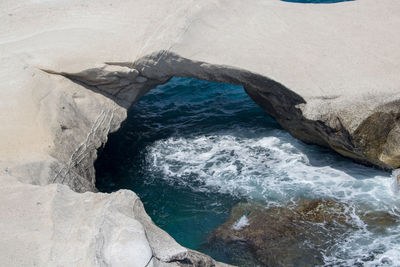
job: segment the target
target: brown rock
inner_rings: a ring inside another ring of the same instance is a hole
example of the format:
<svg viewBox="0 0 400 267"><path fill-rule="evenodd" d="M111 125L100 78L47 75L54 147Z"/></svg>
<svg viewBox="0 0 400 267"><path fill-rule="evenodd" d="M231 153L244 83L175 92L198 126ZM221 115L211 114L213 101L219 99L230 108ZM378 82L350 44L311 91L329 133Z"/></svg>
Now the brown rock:
<svg viewBox="0 0 400 267"><path fill-rule="evenodd" d="M382 232L382 233L386 232L388 227L394 226L399 223L399 218L396 216L387 212L383 211L375 211L373 212L368 212L360 215L360 217L367 226L370 231L378 232Z"/></svg>
<svg viewBox="0 0 400 267"><path fill-rule="evenodd" d="M264 266L315 266L323 263L321 251L334 243L334 237L343 234L351 226L346 220L345 205L331 200L310 200L302 199L298 203L282 207L274 207L266 209L262 206L252 203L240 203L232 209L229 220L211 233L208 242L215 246L225 246L225 254L236 264L251 266L256 264ZM244 215L248 217L249 225L239 230L233 229L234 223ZM240 259L241 255L246 255L245 263ZM253 262L249 262L249 253L253 256Z"/></svg>
<svg viewBox="0 0 400 267"><path fill-rule="evenodd" d="M400 189L400 171L397 176L397 184Z"/></svg>

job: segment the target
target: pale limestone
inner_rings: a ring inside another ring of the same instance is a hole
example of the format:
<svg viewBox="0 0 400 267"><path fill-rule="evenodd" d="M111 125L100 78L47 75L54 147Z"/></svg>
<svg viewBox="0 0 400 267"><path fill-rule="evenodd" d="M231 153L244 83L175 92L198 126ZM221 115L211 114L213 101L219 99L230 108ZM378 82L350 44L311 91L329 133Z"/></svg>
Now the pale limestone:
<svg viewBox="0 0 400 267"><path fill-rule="evenodd" d="M75 193L96 190L93 163L97 156L96 149L106 142L109 133L117 130L126 117L127 109L151 88L175 75L241 84L252 98L294 135L305 141L331 147L342 154L364 162L388 168L400 166L399 100L400 96L400 2L396 0L360 0L326 5L298 4L275 0L207 0L203 1L185 0L106 0L92 1L70 0L23 0L19 1L3 0L0 4L0 149L1 208L0 219L2 235L0 251L1 261L5 266L46 265L118 266L123 265L142 266L146 261L156 266L177 265L182 258L214 265L210 258L179 246L173 239L150 221L134 193L123 191L111 194ZM63 186L50 183L68 185L74 192ZM139 250L141 257L132 258ZM110 224L101 224L106 217Z"/></svg>

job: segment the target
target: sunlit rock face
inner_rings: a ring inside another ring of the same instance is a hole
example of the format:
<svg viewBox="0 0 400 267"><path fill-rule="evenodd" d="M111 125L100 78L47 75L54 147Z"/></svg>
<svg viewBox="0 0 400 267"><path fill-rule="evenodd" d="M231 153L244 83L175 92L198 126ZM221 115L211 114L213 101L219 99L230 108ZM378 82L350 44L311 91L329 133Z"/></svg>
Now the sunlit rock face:
<svg viewBox="0 0 400 267"><path fill-rule="evenodd" d="M139 195L153 221L186 247L202 251L220 261L237 264L258 262L256 257L246 243L232 243L215 246L215 242L202 243L207 239L208 233L227 221L231 208L239 202L251 199L242 214L238 214L230 227L237 231L251 227L249 213L254 210L265 211L267 207L275 207L275 213L289 214L292 218L291 230L311 232L308 239L297 233L299 251L294 250L293 255L306 254L312 260L302 259L302 264L313 264L315 257L321 261L322 256L326 256L324 264L351 266L355 264L378 264L390 260L397 263L397 256L392 254L398 250L397 236L399 232L398 213L398 193L393 184L397 175L357 164L322 147L308 145L296 140L252 102L240 86L210 82L201 80L175 77L165 84L153 89L133 106L129 116L120 131L110 136L96 163L98 190L109 193L122 188L131 189ZM345 217L349 224L342 227L331 227L333 219L342 224ZM321 217L327 219L328 225L321 230ZM315 199L298 203L292 203L292 199ZM259 216L258 225L263 223L263 217ZM274 248L279 246L279 237L276 245L269 244ZM334 239L321 244L328 237ZM308 246L302 246L302 241L308 242ZM302 223L300 215L308 222ZM265 220L270 226L275 224ZM296 219L300 224L296 229ZM255 233L251 238L257 238ZM296 261L295 255L291 260Z"/></svg>
<svg viewBox="0 0 400 267"><path fill-rule="evenodd" d="M117 130L126 117L127 109L156 84L165 82L174 75L185 76L243 85L250 96L293 135L307 142L326 146L350 158L385 168L399 167L399 143L400 53L399 21L400 5L398 0L377 1L373 0L347 1L342 3L309 5L279 1L255 1L251 3L239 0L196 1L178 0L161 2L156 0L119 1L107 0L87 3L79 0L65 1L19 1L5 0L0 3L1 16L0 31L0 125L0 178L10 177L22 183L43 186L53 183L65 184L75 192L96 191L93 163L97 157L97 149L107 141L108 134ZM9 194L2 194L1 198L9 197L5 210L12 213L14 221L5 220L12 215L5 212L1 214L8 227L3 240L14 240L20 228L13 227L13 223L35 215L25 194L29 188L19 187L17 194L13 194L15 186L2 186ZM26 255L23 250L7 250L9 242L3 242L4 253L0 254L12 263L14 258L23 258L32 266L42 256L39 244L30 246L36 253ZM179 254L164 249L177 244L172 241L165 243L159 253L153 248L151 261L187 258L189 251L178 246ZM56 232L65 230L61 224L56 224L50 221L24 233L25 240L34 240L51 227ZM49 240L48 248L57 247L59 251L68 250L68 243ZM87 245L95 236L74 235L73 242L84 238ZM170 239L168 235L161 234L148 244ZM52 218L52 209L44 209L41 218ZM106 254L98 254L96 260L107 262ZM59 197L61 204L69 205L68 198ZM45 193L50 197L61 192L54 190ZM100 211L107 201L92 208ZM63 264L70 265L74 259L67 258ZM82 246L82 251L91 251L91 246ZM147 231L151 233L159 229L154 227ZM130 211L123 209L122 213L128 215ZM212 262L208 257L199 260ZM15 209L15 203L19 203L20 209ZM131 225L129 219L123 227ZM104 196L111 201L112 196Z"/></svg>

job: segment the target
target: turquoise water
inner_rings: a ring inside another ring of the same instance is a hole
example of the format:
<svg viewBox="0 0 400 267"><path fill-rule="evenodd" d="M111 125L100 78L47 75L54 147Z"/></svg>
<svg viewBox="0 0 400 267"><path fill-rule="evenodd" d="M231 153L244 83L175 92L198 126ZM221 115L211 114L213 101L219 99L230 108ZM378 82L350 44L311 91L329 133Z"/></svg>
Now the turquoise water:
<svg viewBox="0 0 400 267"><path fill-rule="evenodd" d="M394 185L396 179L389 173L359 165L324 148L306 145L292 137L285 131L247 96L242 87L185 78L173 78L167 84L154 88L133 107L120 131L111 135L95 165L97 173L97 186L100 191L109 192L124 188L133 190L140 196L148 213L155 223L172 235L180 244L193 249L205 250L216 259L230 261L222 256L204 248L204 243L209 232L227 220L231 207L243 200L250 199L269 205L280 205L300 198L319 199L331 199L349 204L355 210L360 209L390 213L400 219L400 200ZM400 225L396 224L386 231L373 231L353 215L360 225L349 235L337 241L337 245L324 252L326 265L353 265L366 266L400 265Z"/></svg>

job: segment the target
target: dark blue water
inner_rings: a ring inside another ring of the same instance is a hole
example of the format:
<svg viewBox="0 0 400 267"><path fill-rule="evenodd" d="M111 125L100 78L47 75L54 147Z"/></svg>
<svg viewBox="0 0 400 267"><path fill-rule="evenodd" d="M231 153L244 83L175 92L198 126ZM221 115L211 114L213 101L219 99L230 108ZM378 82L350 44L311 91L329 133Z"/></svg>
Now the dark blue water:
<svg viewBox="0 0 400 267"><path fill-rule="evenodd" d="M158 152L167 153L167 148L157 148L162 143L182 139L189 140L194 137L206 136L212 139L212 135L218 132L222 133L240 127L252 129L259 128L279 128L278 124L270 118L256 105L249 99L241 86L237 86L207 82L194 79L173 78L168 84L153 89L137 103L129 113L128 119L120 131L111 135L104 150L96 163L97 179L97 188L104 192L111 192L122 188L134 190L141 198L148 213L157 224L172 235L182 245L194 249L205 240L207 233L227 219L231 207L244 197L239 194L233 194L207 184L199 179L197 173L172 156L169 161L172 171L183 171L175 181L175 174L168 175L163 168L159 168L152 165L153 158ZM193 157L197 156L188 154L181 157Z"/></svg>
<svg viewBox="0 0 400 267"><path fill-rule="evenodd" d="M97 173L97 188L103 192L111 192L120 189L131 189L140 196L148 213L155 223L172 235L180 244L193 249L205 250L216 259L228 261L216 252L207 250L203 245L208 233L214 228L225 222L232 206L245 199L252 199L267 205L279 205L301 198L315 199L319 198L330 199L347 203L355 209L361 205L375 211L384 211L398 216L400 207L398 195L393 189L393 179L389 173L361 166L339 156L327 149L306 145L292 137L285 131L247 96L242 87L184 78L173 78L166 84L153 89L136 104L129 113L128 119L117 133L112 134L95 165ZM395 263L400 261L400 226L393 227L389 234L371 232L363 224L344 240L337 240L337 246L327 252L326 262L334 265L339 263L351 266L357 258L379 249L378 255L369 263L373 266L385 257Z"/></svg>

